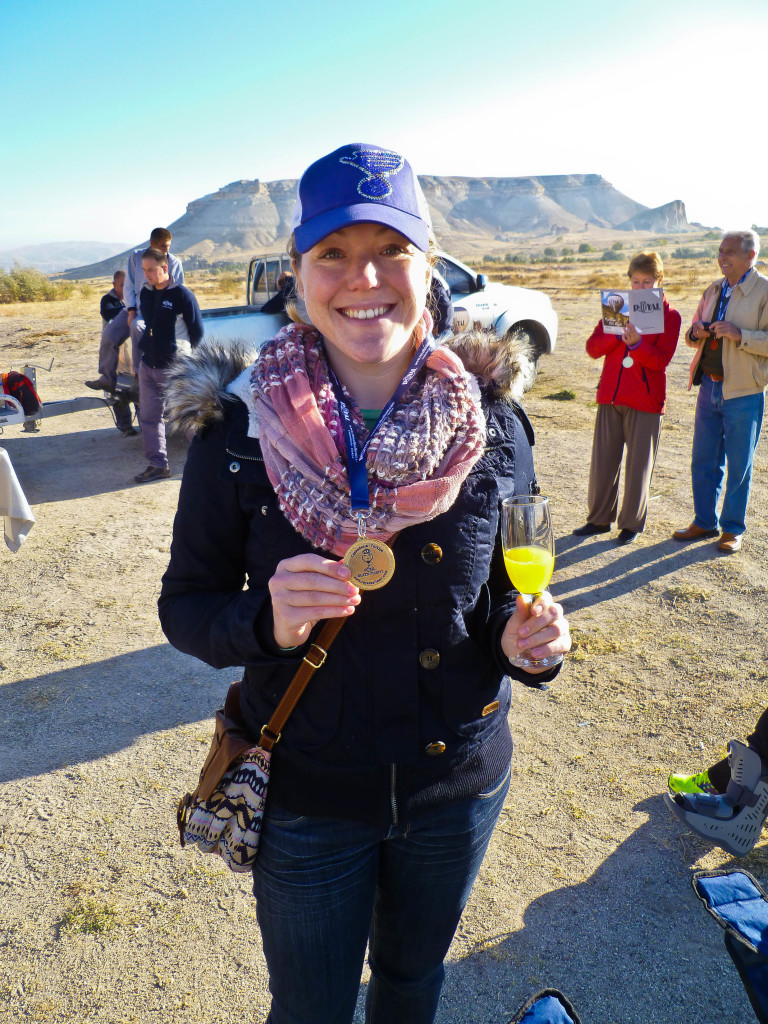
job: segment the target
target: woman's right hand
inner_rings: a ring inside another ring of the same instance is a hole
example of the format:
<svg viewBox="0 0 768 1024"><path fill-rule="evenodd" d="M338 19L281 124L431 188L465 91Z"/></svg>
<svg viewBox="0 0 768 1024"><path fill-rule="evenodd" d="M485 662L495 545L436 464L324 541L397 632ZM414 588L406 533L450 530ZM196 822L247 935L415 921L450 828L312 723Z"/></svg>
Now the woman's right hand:
<svg viewBox="0 0 768 1024"><path fill-rule="evenodd" d="M283 649L301 645L306 641L315 623L321 619L351 615L361 600L358 588L349 582L350 571L344 563L315 554L308 553L281 560L268 584L272 601L275 643Z"/></svg>

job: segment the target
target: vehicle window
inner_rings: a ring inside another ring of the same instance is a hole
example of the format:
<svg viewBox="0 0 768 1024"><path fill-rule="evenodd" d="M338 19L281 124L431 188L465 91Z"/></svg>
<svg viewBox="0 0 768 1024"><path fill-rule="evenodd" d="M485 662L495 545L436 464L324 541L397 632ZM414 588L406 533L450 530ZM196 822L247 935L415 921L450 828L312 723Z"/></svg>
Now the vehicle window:
<svg viewBox="0 0 768 1024"><path fill-rule="evenodd" d="M251 284L250 304L255 305L261 305L266 302L269 296L267 292L267 285L265 271L265 265L263 260L259 260L254 266L253 277Z"/></svg>
<svg viewBox="0 0 768 1024"><path fill-rule="evenodd" d="M456 265L441 258L437 262L437 269L446 281L452 294L457 293L470 293L476 291L476 283L474 278Z"/></svg>
<svg viewBox="0 0 768 1024"><path fill-rule="evenodd" d="M273 296L278 289L277 284L277 279L281 271L279 259L267 261L267 268L266 275L268 292L270 297Z"/></svg>

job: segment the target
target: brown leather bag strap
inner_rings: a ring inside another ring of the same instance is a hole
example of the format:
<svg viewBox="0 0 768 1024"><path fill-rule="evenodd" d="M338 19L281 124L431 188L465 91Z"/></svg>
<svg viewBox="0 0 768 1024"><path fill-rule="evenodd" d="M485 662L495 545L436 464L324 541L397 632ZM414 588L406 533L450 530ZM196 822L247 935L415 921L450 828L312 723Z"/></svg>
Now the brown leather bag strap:
<svg viewBox="0 0 768 1024"><path fill-rule="evenodd" d="M267 725L262 727L260 738L257 745L270 752L279 739L281 732L306 686L316 670L324 664L329 649L347 618L339 617L327 620L317 637L310 645L299 668L284 695L277 706Z"/></svg>

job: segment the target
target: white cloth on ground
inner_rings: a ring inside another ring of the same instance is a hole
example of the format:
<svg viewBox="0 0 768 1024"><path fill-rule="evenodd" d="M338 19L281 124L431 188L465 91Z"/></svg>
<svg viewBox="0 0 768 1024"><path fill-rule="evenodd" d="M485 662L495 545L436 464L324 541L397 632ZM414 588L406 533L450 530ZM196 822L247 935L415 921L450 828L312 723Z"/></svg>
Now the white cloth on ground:
<svg viewBox="0 0 768 1024"><path fill-rule="evenodd" d="M0 447L0 518L4 518L4 536L7 547L13 552L17 552L27 536L34 523L35 519L14 470L9 456L6 450Z"/></svg>

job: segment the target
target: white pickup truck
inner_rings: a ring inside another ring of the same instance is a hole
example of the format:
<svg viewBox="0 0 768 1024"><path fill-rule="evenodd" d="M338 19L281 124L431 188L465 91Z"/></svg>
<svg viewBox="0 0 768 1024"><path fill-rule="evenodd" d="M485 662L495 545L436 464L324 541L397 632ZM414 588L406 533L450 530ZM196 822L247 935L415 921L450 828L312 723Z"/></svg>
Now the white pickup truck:
<svg viewBox="0 0 768 1024"><path fill-rule="evenodd" d="M453 331L457 332L471 327L494 330L500 336L512 330L522 330L530 339L536 358L554 351L557 337L558 319L548 296L537 290L491 282L448 254L439 253L438 269L450 289L454 308ZM257 345L271 337L288 321L284 314L261 314L261 307L277 290L277 279L282 271L290 270L290 260L286 254L259 256L250 261L246 289L246 305L203 310L205 341L226 342L239 339Z"/></svg>

